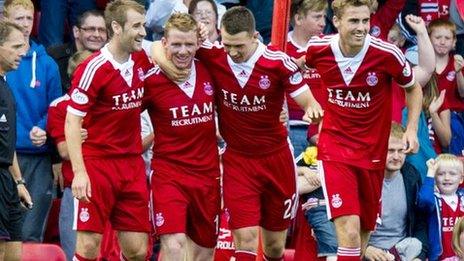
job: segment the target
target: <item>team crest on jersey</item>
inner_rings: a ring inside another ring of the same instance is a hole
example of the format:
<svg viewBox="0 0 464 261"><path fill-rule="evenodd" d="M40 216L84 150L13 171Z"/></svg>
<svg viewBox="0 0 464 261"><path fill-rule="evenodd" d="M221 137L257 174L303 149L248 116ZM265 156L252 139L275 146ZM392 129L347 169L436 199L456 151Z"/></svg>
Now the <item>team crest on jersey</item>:
<svg viewBox="0 0 464 261"><path fill-rule="evenodd" d="M451 71L447 74L446 79L449 81L454 81L456 76L456 72L455 71Z"/></svg>
<svg viewBox="0 0 464 261"><path fill-rule="evenodd" d="M143 81L144 79L144 73L142 69L143 68L138 68L137 70L139 79L141 80L139 81Z"/></svg>
<svg viewBox="0 0 464 261"><path fill-rule="evenodd" d="M81 208L81 210L79 216L80 221L85 223L86 222L90 219L90 215L88 211L88 208Z"/></svg>
<svg viewBox="0 0 464 261"><path fill-rule="evenodd" d="M291 84L296 85L301 83L303 79L303 77L301 73L299 72L294 73L292 76L291 75L289 79Z"/></svg>
<svg viewBox="0 0 464 261"><path fill-rule="evenodd" d="M378 78L375 72L368 72L368 77L367 75L366 81L369 86L373 86L377 85L378 81Z"/></svg>
<svg viewBox="0 0 464 261"><path fill-rule="evenodd" d="M163 216L162 213L156 213L155 221L155 225L158 227L162 226L164 224L164 220L165 221Z"/></svg>
<svg viewBox="0 0 464 261"><path fill-rule="evenodd" d="M89 99L88 99L87 95L81 92L77 89L74 89L71 95L71 98L76 104L83 105L87 103L88 103Z"/></svg>
<svg viewBox="0 0 464 261"><path fill-rule="evenodd" d="M370 31L370 34L375 37L379 37L381 32L381 29L377 26L373 26Z"/></svg>
<svg viewBox="0 0 464 261"><path fill-rule="evenodd" d="M406 63L406 65L403 70L403 72L402 72L405 77L409 77L410 76L412 72L411 73L411 68L409 64L410 63Z"/></svg>
<svg viewBox="0 0 464 261"><path fill-rule="evenodd" d="M341 207L343 203L342 199L341 199L339 194L336 194L332 195L331 203L332 207L337 208Z"/></svg>
<svg viewBox="0 0 464 261"><path fill-rule="evenodd" d="M204 87L204 90L206 94L210 96L212 95L214 91L213 92L213 88L210 82L205 82L203 83Z"/></svg>
<svg viewBox="0 0 464 261"><path fill-rule="evenodd" d="M268 76L266 75L262 75L261 77L260 75L259 86L260 88L264 90L268 89L270 87L271 83L271 81L270 81Z"/></svg>

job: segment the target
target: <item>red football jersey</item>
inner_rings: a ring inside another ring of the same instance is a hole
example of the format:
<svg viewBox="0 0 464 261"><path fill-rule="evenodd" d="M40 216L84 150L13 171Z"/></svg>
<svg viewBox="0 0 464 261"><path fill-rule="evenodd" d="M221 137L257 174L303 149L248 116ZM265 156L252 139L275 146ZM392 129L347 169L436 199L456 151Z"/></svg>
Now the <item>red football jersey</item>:
<svg viewBox="0 0 464 261"><path fill-rule="evenodd" d="M70 99L69 95L65 94L51 102L49 106L48 112L47 123L47 133L52 139L55 145L65 141L64 127L66 115L66 109L69 103ZM73 177L73 173L70 161L63 159L61 169L64 181L64 187L70 187L72 182Z"/></svg>
<svg viewBox="0 0 464 261"><path fill-rule="evenodd" d="M198 57L203 61L211 73L215 83L220 132L227 144L227 148L247 155L260 155L267 154L288 146L286 129L279 120L279 116L282 109L285 93L289 93L291 97L296 97L308 89L297 67L286 54L278 51L273 51L259 42L258 48L248 61L240 64L234 63L226 53L221 45L214 45L210 43L204 43L197 53Z"/></svg>
<svg viewBox="0 0 464 261"><path fill-rule="evenodd" d="M186 82L178 84L171 81L157 66L145 81L146 89L144 100L144 105L147 109L154 127L154 141L152 167L155 171L163 169L169 171L169 166L179 166L195 173L204 173L210 175L219 176L219 159L216 138L214 100L214 88L209 74L205 67L196 61L192 67L191 75Z"/></svg>
<svg viewBox="0 0 464 261"><path fill-rule="evenodd" d="M141 107L144 90L144 77L151 65L144 51L132 53L128 61L123 64L116 62L106 45L77 67L71 86L70 94L71 100L67 110L71 113L89 119L82 125L88 132L88 138L82 145L82 151L84 158L93 157L105 157L141 154L142 150L140 134L141 133L140 120Z"/></svg>
<svg viewBox="0 0 464 261"><path fill-rule="evenodd" d="M323 88L320 83L320 76L316 69L312 68L308 68L302 72L304 80L308 84L311 91L314 97L320 104L323 109L324 105L327 100L327 90ZM299 58L306 55L306 50L308 46L299 46L292 38L292 32L289 32L286 53L291 57L295 58ZM291 97L287 93L287 100L289 115L290 120L302 120L304 112Z"/></svg>
<svg viewBox="0 0 464 261"><path fill-rule="evenodd" d="M464 98L461 97L458 90L456 77L456 73L454 69L454 59L453 55L450 55L448 64L445 68L441 73L437 74L437 79L438 87L440 91L446 88L446 93L445 95L449 109L453 111L457 111L462 112L464 111Z"/></svg>
<svg viewBox="0 0 464 261"><path fill-rule="evenodd" d="M392 97L391 84L393 79L402 86L407 87L413 85L414 79L412 70L401 51L393 45L367 35L361 51L355 57L344 57L339 46L339 34L320 38L313 38L310 42L306 57L306 62L309 67L315 67L321 75L322 83L328 91L328 97L318 145L318 160L336 161L369 169L384 169L391 122L391 101Z"/></svg>
<svg viewBox="0 0 464 261"><path fill-rule="evenodd" d="M446 203L444 199L440 199L441 211L441 229L442 237L441 235L442 241L441 239L442 245L442 254L439 259L442 260L446 258L452 257L456 256L452 248L452 239L453 229L456 222L458 218L464 217L464 207L463 198L458 197L458 201L457 206L455 210Z"/></svg>

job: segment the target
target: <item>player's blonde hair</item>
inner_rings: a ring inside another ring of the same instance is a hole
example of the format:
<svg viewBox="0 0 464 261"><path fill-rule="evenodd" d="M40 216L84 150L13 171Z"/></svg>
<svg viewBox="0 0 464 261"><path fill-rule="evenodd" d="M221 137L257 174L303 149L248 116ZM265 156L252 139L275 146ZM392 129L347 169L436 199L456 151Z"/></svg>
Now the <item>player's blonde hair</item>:
<svg viewBox="0 0 464 261"><path fill-rule="evenodd" d="M67 70L67 74L70 76L73 74L78 65L84 61L86 59L93 53L87 50L81 50L83 51L79 51L72 55L69 59Z"/></svg>
<svg viewBox="0 0 464 261"><path fill-rule="evenodd" d="M464 173L464 165L463 161L453 154L443 153L436 158L437 166L438 171L441 167L450 167L457 170L462 176Z"/></svg>
<svg viewBox="0 0 464 261"><path fill-rule="evenodd" d="M127 14L128 10L132 10L138 13L145 15L146 12L144 6L132 0L116 0L109 3L106 7L104 13L105 21L108 32L108 37L112 37L114 33L111 24L113 21L117 22L122 28L127 21Z"/></svg>
<svg viewBox="0 0 464 261"><path fill-rule="evenodd" d="M464 217L460 217L455 224L453 229L452 242L452 247L456 255L457 255L461 258L464 258L464 249L461 249L460 242L460 237L463 232L464 234Z"/></svg>
<svg viewBox="0 0 464 261"><path fill-rule="evenodd" d="M166 21L164 32L164 36L167 37L170 30L175 29L184 32L196 31L198 27L198 25L196 21L190 14L184 13L176 13L172 15L171 15L167 22Z"/></svg>
<svg viewBox="0 0 464 261"><path fill-rule="evenodd" d="M297 14L303 16L307 15L309 11L318 12L327 10L328 4L327 0L293 0L292 2L290 11L291 15L291 20L293 24L294 22L296 13Z"/></svg>
<svg viewBox="0 0 464 261"><path fill-rule="evenodd" d="M334 15L338 18L342 17L344 12L347 7L352 6L356 7L363 6L367 6L371 11L372 7L372 1L370 0L334 0L332 3L332 7Z"/></svg>
<svg viewBox="0 0 464 261"><path fill-rule="evenodd" d="M4 17L9 17L11 11L13 7L15 7L19 6L24 8L25 9L34 11L34 6L31 0L5 0L4 2L3 13Z"/></svg>

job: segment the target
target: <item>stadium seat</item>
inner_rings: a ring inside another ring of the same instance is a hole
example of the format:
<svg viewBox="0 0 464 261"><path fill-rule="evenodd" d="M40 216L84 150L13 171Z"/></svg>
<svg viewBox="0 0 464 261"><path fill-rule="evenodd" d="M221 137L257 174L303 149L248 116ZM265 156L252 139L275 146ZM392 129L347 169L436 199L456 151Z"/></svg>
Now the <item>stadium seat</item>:
<svg viewBox="0 0 464 261"><path fill-rule="evenodd" d="M66 257L64 252L59 246L52 244L27 243L26 243L24 243L22 250L22 261L66 261Z"/></svg>

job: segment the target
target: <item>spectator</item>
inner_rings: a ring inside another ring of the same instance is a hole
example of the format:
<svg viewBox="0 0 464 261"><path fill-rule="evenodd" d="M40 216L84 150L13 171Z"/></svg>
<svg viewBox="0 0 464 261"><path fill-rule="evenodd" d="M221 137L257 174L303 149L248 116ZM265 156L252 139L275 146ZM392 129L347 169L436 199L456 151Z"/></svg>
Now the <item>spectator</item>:
<svg viewBox="0 0 464 261"><path fill-rule="evenodd" d="M450 123L451 125L451 142L449 142L449 152L456 155L461 155L464 145L464 120L463 116L464 108L464 79L463 72L464 60L461 55L453 55L452 52L456 45L456 27L452 22L440 19L431 22L428 28L429 34L436 56L436 68L435 68L437 87L440 92L446 89L445 102L451 113Z"/></svg>
<svg viewBox="0 0 464 261"><path fill-rule="evenodd" d="M23 239L29 241L42 242L46 223L52 200L53 177L51 164L50 151L47 142L46 124L48 107L50 103L61 95L60 79L58 67L51 57L46 54L44 47L35 43L30 37L33 20L34 6L30 0L13 0L5 2L4 13L5 18L21 26L28 43L27 52L17 70L7 73L6 78L16 99L18 120L17 125L18 136L16 146L19 165L24 178L29 186L29 190L36 206L26 213L23 228Z"/></svg>
<svg viewBox="0 0 464 261"><path fill-rule="evenodd" d="M65 31L65 26L67 23L70 27L74 27L77 23L80 15L89 10L93 10L97 8L95 0L40 0L40 9L41 13L39 27L39 41L46 47L63 44Z"/></svg>
<svg viewBox="0 0 464 261"><path fill-rule="evenodd" d="M21 57L25 55L26 43L22 33L22 28L15 24L3 21L0 24L0 56L2 60L0 64L0 172L1 187L0 196L0 260L21 260L22 242L21 230L23 210L21 208L21 203L31 209L32 202L19 168L15 151L16 129L16 110L15 99L7 83L4 78L8 71L17 69L19 65Z"/></svg>
<svg viewBox="0 0 464 261"><path fill-rule="evenodd" d="M302 165L297 168L298 178L298 189L300 196L303 200L302 208L305 212L305 215L308 223L311 227L317 243L317 256L320 258L325 258L326 261L336 260L337 256L337 241L335 229L333 222L330 221L327 215L327 202L324 198L321 182L317 168L317 147L308 147L305 151L302 158L298 163L298 165Z"/></svg>
<svg viewBox="0 0 464 261"><path fill-rule="evenodd" d="M303 0L301 1L293 1L291 8L291 22L293 26L293 30L288 33L287 47L286 52L290 57L299 58L305 55L308 44L310 38L321 34L325 24L325 14L327 7L327 0ZM304 151L308 144L308 136L312 144L316 144L318 129L318 125L314 124L310 125L302 119L304 112L287 94L287 102L290 121L289 137L294 149L294 155L297 157ZM311 91L315 98L321 105L324 108L327 98L326 92L323 87L321 82L319 73L314 68L310 68L303 71L303 77L311 89Z"/></svg>
<svg viewBox="0 0 464 261"><path fill-rule="evenodd" d="M208 40L212 43L217 42L215 41L220 41L220 37L219 33L218 26L220 22L219 20L218 9L217 5L214 0L192 0L189 5L188 12L199 22L205 25L208 31Z"/></svg>
<svg viewBox="0 0 464 261"><path fill-rule="evenodd" d="M88 51L93 52L101 49L107 40L107 32L104 18L102 12L95 10L90 10L85 12L80 16L78 17L76 25L73 28L73 41L68 43L49 47L47 49L48 54L53 58L58 65L60 70L61 82L63 93L65 93L69 90L70 84L70 75L67 73L69 58L78 51L88 50Z"/></svg>
<svg viewBox="0 0 464 261"><path fill-rule="evenodd" d="M192 0L154 0L156 1L151 1L146 15L146 26L154 33L153 40L159 40L163 35L164 25L171 14L178 12L188 13L190 2L191 4ZM219 4L216 4L218 11L218 22L226 10L225 7Z"/></svg>
<svg viewBox="0 0 464 261"><path fill-rule="evenodd" d="M416 204L417 194L422 184L420 175L416 169L408 163L405 163L405 155L402 139L404 132L403 127L397 123L393 123L391 129L388 146L388 150L386 162L385 175L383 182L381 202L382 206L381 214L376 229L371 236L366 251L365 258L374 261L388 260L390 255L394 255L396 261L398 256L403 260L426 260L428 247L426 219L424 213L420 212Z"/></svg>
<svg viewBox="0 0 464 261"><path fill-rule="evenodd" d="M458 54L462 56L464 56L464 4L462 1L456 0L451 0L450 7L450 21L452 21L456 26L457 41L456 46L456 54Z"/></svg>
<svg viewBox="0 0 464 261"><path fill-rule="evenodd" d="M463 180L464 170L463 162L455 156L450 154L441 154L435 159L431 159L427 161L428 170L427 177L419 192L418 203L419 208L427 213L428 221L428 238L429 246L428 259L431 261L448 259L456 256L452 248L452 240L453 228L458 219L464 216L464 195L458 191L458 187ZM439 193L435 193L435 184Z"/></svg>
<svg viewBox="0 0 464 261"><path fill-rule="evenodd" d="M57 148L57 150L62 160L60 177L60 181L59 185L63 192L63 195L60 203L59 224L60 244L65 253L68 260L72 260L75 251L76 239L76 232L73 228L74 210L74 200L71 189L71 183L73 178L73 174L65 139L64 128L66 113L66 109L70 100L70 96L66 94L54 100L50 105L48 111L47 132ZM84 50L75 53L70 59L68 69L68 74L71 75L79 64L84 60L91 55L91 52ZM82 138L84 141L87 137L87 131L82 129Z"/></svg>
<svg viewBox="0 0 464 261"><path fill-rule="evenodd" d="M459 219L456 223L453 229L452 244L453 249L456 255L461 259L458 260L463 260L464 258L464 218L459 218Z"/></svg>

